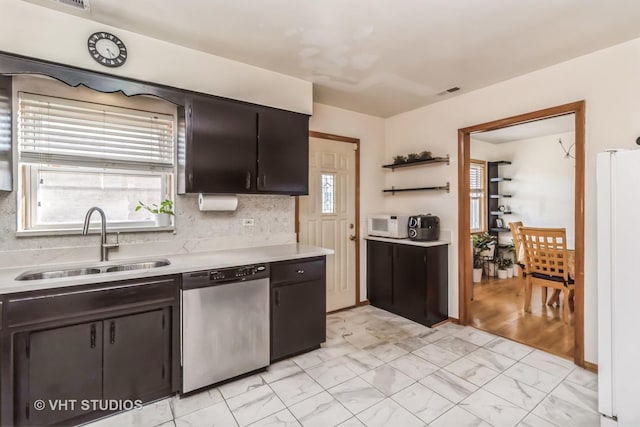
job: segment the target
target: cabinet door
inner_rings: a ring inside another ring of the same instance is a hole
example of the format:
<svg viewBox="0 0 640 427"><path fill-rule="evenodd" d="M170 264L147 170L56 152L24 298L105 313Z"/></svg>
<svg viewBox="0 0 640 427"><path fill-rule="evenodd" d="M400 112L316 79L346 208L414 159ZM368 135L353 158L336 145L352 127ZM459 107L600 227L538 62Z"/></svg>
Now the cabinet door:
<svg viewBox="0 0 640 427"><path fill-rule="evenodd" d="M399 244L394 244L393 275L393 294L394 308L397 313L414 321L420 322L424 321L426 298L426 282L425 251L422 247Z"/></svg>
<svg viewBox="0 0 640 427"><path fill-rule="evenodd" d="M14 356L16 361L16 391L15 420L17 425L49 425L61 423L69 424L72 419L88 412L81 410L80 399L102 399L102 321L20 334L16 340L16 348ZM46 403L43 410L35 410L33 403L40 399ZM51 407L57 402L71 402L72 399L77 401L73 408L70 403L63 407Z"/></svg>
<svg viewBox="0 0 640 427"><path fill-rule="evenodd" d="M191 110L187 118L189 133L188 131L186 170L186 188L188 192L229 193L248 193L255 190L256 157L257 143L257 110L235 102L212 98L194 97L191 103Z"/></svg>
<svg viewBox="0 0 640 427"><path fill-rule="evenodd" d="M392 273L393 253L393 245L390 243L369 240L367 243L367 294L371 305L387 310L392 310L393 304L393 277Z"/></svg>
<svg viewBox="0 0 640 427"><path fill-rule="evenodd" d="M426 272L427 276L426 303L426 324L430 326L448 318L448 248L447 245L425 248L427 265Z"/></svg>
<svg viewBox="0 0 640 427"><path fill-rule="evenodd" d="M146 400L166 394L170 391L170 320L168 308L106 320L104 322L104 399L141 399Z"/></svg>
<svg viewBox="0 0 640 427"><path fill-rule="evenodd" d="M12 76L0 76L0 191L10 191L13 189L12 180L12 153L11 149L12 145L11 125L12 105Z"/></svg>
<svg viewBox="0 0 640 427"><path fill-rule="evenodd" d="M325 280L313 280L271 288L271 361L275 360L316 347L326 339L326 287Z"/></svg>
<svg viewBox="0 0 640 427"><path fill-rule="evenodd" d="M264 108L260 110L258 125L258 170L257 187L259 192L304 195L308 194L308 168L309 156L308 115L279 110Z"/></svg>

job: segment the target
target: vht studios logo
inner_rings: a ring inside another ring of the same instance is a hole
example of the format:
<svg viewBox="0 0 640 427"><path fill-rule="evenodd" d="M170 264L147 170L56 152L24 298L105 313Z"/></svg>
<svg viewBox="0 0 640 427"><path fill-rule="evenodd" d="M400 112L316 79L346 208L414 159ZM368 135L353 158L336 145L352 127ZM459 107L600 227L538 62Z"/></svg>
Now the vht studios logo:
<svg viewBox="0 0 640 427"><path fill-rule="evenodd" d="M54 399L52 400L37 400L33 402L34 409L38 411L46 410L57 411L73 411L77 409L85 411L117 411L137 409L141 409L143 405L141 400L114 400L84 399L80 400L74 399Z"/></svg>

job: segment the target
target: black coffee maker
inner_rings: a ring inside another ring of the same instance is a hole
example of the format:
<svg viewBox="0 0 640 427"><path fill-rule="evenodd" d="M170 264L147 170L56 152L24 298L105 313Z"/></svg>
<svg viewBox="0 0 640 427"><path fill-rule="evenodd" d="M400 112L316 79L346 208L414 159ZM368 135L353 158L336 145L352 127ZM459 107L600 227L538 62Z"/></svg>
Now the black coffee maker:
<svg viewBox="0 0 640 427"><path fill-rule="evenodd" d="M410 216L408 222L408 235L410 240L421 241L434 241L439 239L440 229L440 221L438 216L432 216L431 214Z"/></svg>

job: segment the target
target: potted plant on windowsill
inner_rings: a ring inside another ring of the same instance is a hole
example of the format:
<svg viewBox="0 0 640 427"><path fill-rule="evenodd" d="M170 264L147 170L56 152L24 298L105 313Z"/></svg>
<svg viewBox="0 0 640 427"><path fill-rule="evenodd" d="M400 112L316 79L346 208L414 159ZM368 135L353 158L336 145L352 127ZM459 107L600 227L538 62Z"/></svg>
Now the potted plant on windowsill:
<svg viewBox="0 0 640 427"><path fill-rule="evenodd" d="M508 258L504 258L500 257L496 262L498 267L497 274L499 279L506 279L508 274L507 271L508 263L512 261Z"/></svg>
<svg viewBox="0 0 640 427"><path fill-rule="evenodd" d="M175 216L173 208L173 203L171 199L166 199L161 202L159 206L156 204L147 205L140 200L138 204L135 208L136 213L139 209L144 209L155 215L156 226L160 227L171 226L171 216Z"/></svg>

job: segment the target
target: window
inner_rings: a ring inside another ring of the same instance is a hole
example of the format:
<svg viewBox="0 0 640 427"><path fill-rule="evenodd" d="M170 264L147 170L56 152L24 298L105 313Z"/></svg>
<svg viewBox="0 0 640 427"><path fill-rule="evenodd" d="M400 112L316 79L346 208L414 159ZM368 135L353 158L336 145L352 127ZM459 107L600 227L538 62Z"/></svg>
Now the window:
<svg viewBox="0 0 640 427"><path fill-rule="evenodd" d="M470 228L472 233L486 231L486 202L485 179L485 171L486 163L483 161L471 160L470 169Z"/></svg>
<svg viewBox="0 0 640 427"><path fill-rule="evenodd" d="M335 175L331 174L321 174L321 196L322 200L321 205L321 212L324 214L335 214L335 200L334 185Z"/></svg>
<svg viewBox="0 0 640 427"><path fill-rule="evenodd" d="M110 230L126 230L156 228L155 216L144 210L134 212L139 200L147 204L158 204L166 198L173 199L173 184L175 145L175 115L39 94L20 91L18 95L18 117L17 122L19 174L19 232L69 232L81 229L87 210L93 206L101 207L105 212ZM98 215L91 219L99 224Z"/></svg>

